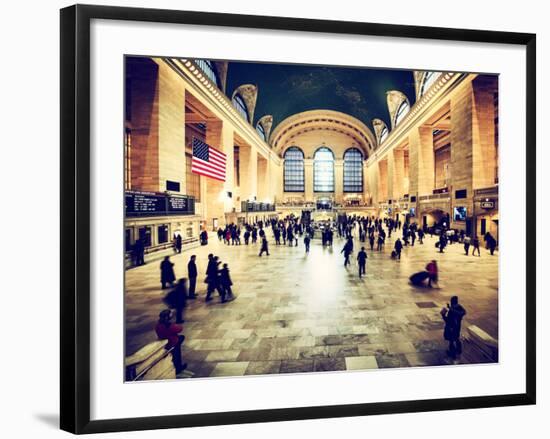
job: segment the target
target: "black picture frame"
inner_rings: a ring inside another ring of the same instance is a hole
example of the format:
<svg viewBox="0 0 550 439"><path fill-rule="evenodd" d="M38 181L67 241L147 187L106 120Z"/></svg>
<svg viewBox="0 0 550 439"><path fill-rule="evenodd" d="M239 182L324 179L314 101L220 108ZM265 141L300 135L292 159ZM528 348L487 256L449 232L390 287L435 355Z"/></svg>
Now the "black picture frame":
<svg viewBox="0 0 550 439"><path fill-rule="evenodd" d="M118 7L75 5L61 10L60 49L61 113L61 164L61 350L60 427L75 434L279 421L411 412L417 412L535 404L536 398L536 272L536 81L536 34L503 32L291 18ZM92 19L119 20L300 31L469 42L513 44L526 47L526 144L527 148L526 237L526 358L525 393L488 396L292 408L216 413L189 414L122 419L90 420L90 411L90 204L90 23Z"/></svg>

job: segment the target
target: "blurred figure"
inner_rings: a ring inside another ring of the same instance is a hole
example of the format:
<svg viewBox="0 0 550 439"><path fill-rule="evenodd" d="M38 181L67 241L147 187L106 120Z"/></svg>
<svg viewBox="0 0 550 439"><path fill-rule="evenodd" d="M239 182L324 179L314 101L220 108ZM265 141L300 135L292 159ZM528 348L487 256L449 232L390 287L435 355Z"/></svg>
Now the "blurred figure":
<svg viewBox="0 0 550 439"><path fill-rule="evenodd" d="M167 294L163 301L168 307L176 310L176 323L184 323L183 316L183 311L186 306L187 296L187 287L185 278L181 278L176 285L174 289Z"/></svg>
<svg viewBox="0 0 550 439"><path fill-rule="evenodd" d="M166 256L160 265L161 275L161 281L162 289L167 288L167 284L173 285L173 284L176 279L173 268L174 264L170 260L169 256Z"/></svg>
<svg viewBox="0 0 550 439"><path fill-rule="evenodd" d="M155 327L155 331L159 340L168 340L165 349L169 350L173 348L172 355L173 363L177 374L184 370L187 366L187 362L182 364L181 353L181 346L186 336L180 334L183 328L179 325L171 323L172 315L171 310L167 309L160 312L158 322Z"/></svg>
<svg viewBox="0 0 550 439"><path fill-rule="evenodd" d="M428 278L428 287L432 289L432 282L434 282L438 285L438 271L437 262L433 259L431 262L427 264L426 269L428 273L429 277Z"/></svg>
<svg viewBox="0 0 550 439"><path fill-rule="evenodd" d="M230 275L227 263L224 263L221 271L220 269L220 284L224 294L222 298L222 303L224 302L233 300L235 298L233 294L231 286L233 285Z"/></svg>
<svg viewBox="0 0 550 439"><path fill-rule="evenodd" d="M264 237L262 240L261 247L259 255L261 257L264 252L265 252L267 256L269 256L268 243L267 239Z"/></svg>

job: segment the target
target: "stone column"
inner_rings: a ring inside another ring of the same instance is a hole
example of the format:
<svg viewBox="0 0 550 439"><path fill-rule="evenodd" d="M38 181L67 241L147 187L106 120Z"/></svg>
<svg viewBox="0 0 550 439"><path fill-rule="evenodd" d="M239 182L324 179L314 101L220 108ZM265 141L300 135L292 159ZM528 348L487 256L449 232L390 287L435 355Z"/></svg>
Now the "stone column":
<svg viewBox="0 0 550 439"><path fill-rule="evenodd" d="M390 192L391 196L394 200L399 200L405 194L404 185L405 174L404 154L404 150L395 150L391 153L393 165L392 184L392 191Z"/></svg>
<svg viewBox="0 0 550 439"><path fill-rule="evenodd" d="M372 188L370 181L368 177L368 171L367 160L363 160L362 166L363 168L363 191L362 195L364 204L369 202L369 198L372 196L371 191L371 186Z"/></svg>
<svg viewBox="0 0 550 439"><path fill-rule="evenodd" d="M159 192L159 77L158 65L149 59L137 59L129 58L126 64L128 87L129 110L126 116L130 125L132 146L130 154L131 168L131 187L135 190Z"/></svg>
<svg viewBox="0 0 550 439"><path fill-rule="evenodd" d="M240 146L239 150L240 164L240 187L241 199L242 201L251 200L258 196L257 184L258 180L258 160L257 151L255 147L248 145Z"/></svg>
<svg viewBox="0 0 550 439"><path fill-rule="evenodd" d="M159 190L165 192L167 180L179 183L180 187L180 193L186 194L186 167L185 144L185 89L183 80L163 61L159 66L159 98L158 102L159 119L158 144L159 152L158 156L159 170Z"/></svg>
<svg viewBox="0 0 550 439"><path fill-rule="evenodd" d="M270 174L268 171L268 160L260 155L257 155L257 195L259 202L265 202L268 200L272 201L272 195L270 191Z"/></svg>
<svg viewBox="0 0 550 439"><path fill-rule="evenodd" d="M305 159L304 162L305 189L305 201L309 202L314 201L314 192L313 187L314 189L313 176L313 159Z"/></svg>
<svg viewBox="0 0 550 439"><path fill-rule="evenodd" d="M335 193L334 191L335 203L343 203L343 194L344 196L343 189L343 159L335 159L334 166L334 179L335 177L334 185Z"/></svg>
<svg viewBox="0 0 550 439"><path fill-rule="evenodd" d="M378 202L383 202L387 201L388 197L388 163L387 159L383 159L378 162Z"/></svg>
<svg viewBox="0 0 550 439"><path fill-rule="evenodd" d="M473 81L473 102L472 115L473 119L472 123L473 169L472 168L473 189L488 187L495 185L496 154L495 135L495 122L494 93L497 89L498 85L498 78L482 76L477 78Z"/></svg>
<svg viewBox="0 0 550 439"><path fill-rule="evenodd" d="M432 194L434 187L434 163L433 136L432 127L421 127L417 129L413 129L409 136L409 193L413 195L418 194L419 196Z"/></svg>
<svg viewBox="0 0 550 439"><path fill-rule="evenodd" d="M229 198L228 192L232 192L234 179L233 159L234 143L233 137L234 137L233 131L230 125L221 121L210 121L207 123L206 136L206 143L214 148L218 149L226 154L226 178L225 182L203 176L200 178L205 180L206 190L206 200L201 200L206 207L207 227L211 230L213 223L213 219L217 218L220 225L225 225L225 212L231 212L234 205L234 198Z"/></svg>

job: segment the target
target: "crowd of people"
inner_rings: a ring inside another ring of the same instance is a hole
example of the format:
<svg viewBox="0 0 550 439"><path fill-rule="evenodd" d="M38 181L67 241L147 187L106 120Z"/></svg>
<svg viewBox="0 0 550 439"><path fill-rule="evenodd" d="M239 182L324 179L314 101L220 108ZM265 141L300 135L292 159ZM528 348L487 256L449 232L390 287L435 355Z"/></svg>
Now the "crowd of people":
<svg viewBox="0 0 550 439"><path fill-rule="evenodd" d="M260 243L259 256L269 256L268 229L276 246L298 247L299 238L303 239L306 255L310 252L312 240L319 235L323 247L332 247L335 233L345 242L341 252L344 257L344 267L351 266L351 257L354 252L354 240L358 239L361 246L356 256L359 279L366 275L368 255L366 249L367 245L371 252L383 252L387 241L394 234L400 233L394 241L390 258L397 261L401 260L403 248L423 244L426 234L433 236L433 228L419 227L417 223L408 221L403 222L393 219L343 215L332 221L304 223L298 218L291 215L284 218L239 225L229 224L217 230L218 240L228 246L253 245ZM191 255L187 265L187 277L176 280L174 264L166 255L160 265L162 289L172 288L163 301L169 308L161 312L156 328L158 338L168 340L167 347L173 349L176 371L185 369L186 365L181 363L181 345L185 337L181 335L184 309L188 300L197 298L197 284L198 272L195 255ZM212 253L208 257L205 276L206 289L205 302L210 302L214 293L218 294L221 304L235 299L229 266ZM458 302L458 296L453 296L448 306L440 311L445 324L444 339L449 342L448 355L454 359L461 353L460 326L466 311ZM444 253L447 246L459 243L463 243L465 255L469 255L469 248L473 247L472 255L481 255L479 238L468 236L464 231L456 232L440 224L439 236L435 244L437 252ZM431 288L438 284L439 270L436 260L430 260L424 270L410 276L410 283L415 286ZM493 256L498 241L488 232L484 237L487 249ZM138 244L135 253L135 265L144 265L143 244ZM175 236L174 241L174 251L181 254L181 237ZM201 235L201 244L208 240Z"/></svg>

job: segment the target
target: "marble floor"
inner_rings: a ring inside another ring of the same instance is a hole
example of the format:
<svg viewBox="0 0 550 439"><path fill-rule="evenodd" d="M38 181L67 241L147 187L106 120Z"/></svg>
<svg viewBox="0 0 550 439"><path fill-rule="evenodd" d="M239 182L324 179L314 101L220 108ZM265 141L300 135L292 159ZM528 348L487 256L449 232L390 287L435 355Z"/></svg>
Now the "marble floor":
<svg viewBox="0 0 550 439"><path fill-rule="evenodd" d="M208 246L194 248L172 257L177 278L186 276L186 265L191 254L197 254L199 299L189 302L185 312L183 360L188 363L188 371L182 377L206 377L330 371L488 362L467 344L459 360L451 360L446 354L447 343L442 339L443 323L439 313L453 295L458 295L467 312L462 332L473 323L498 340L498 251L492 256L482 248L481 257L465 256L461 244L450 245L442 255L434 246L436 238L427 237L423 245L404 248L400 262L389 258L396 237L394 233L382 252L368 252L367 275L359 279L356 264L344 269L341 251L343 240L335 239L334 248L323 248L319 239L312 240L311 251L306 256L301 239L298 247L275 246L269 229L270 256L258 257L259 245L227 246L212 238ZM126 351L128 355L155 339L154 326L163 307L162 299L167 290L160 290L159 259L126 271ZM209 304L205 303L204 275L208 253L213 253L229 264L236 300L221 304L217 295ZM430 259L438 260L440 274L439 288L429 289L410 286L407 278L413 273L422 270Z"/></svg>

